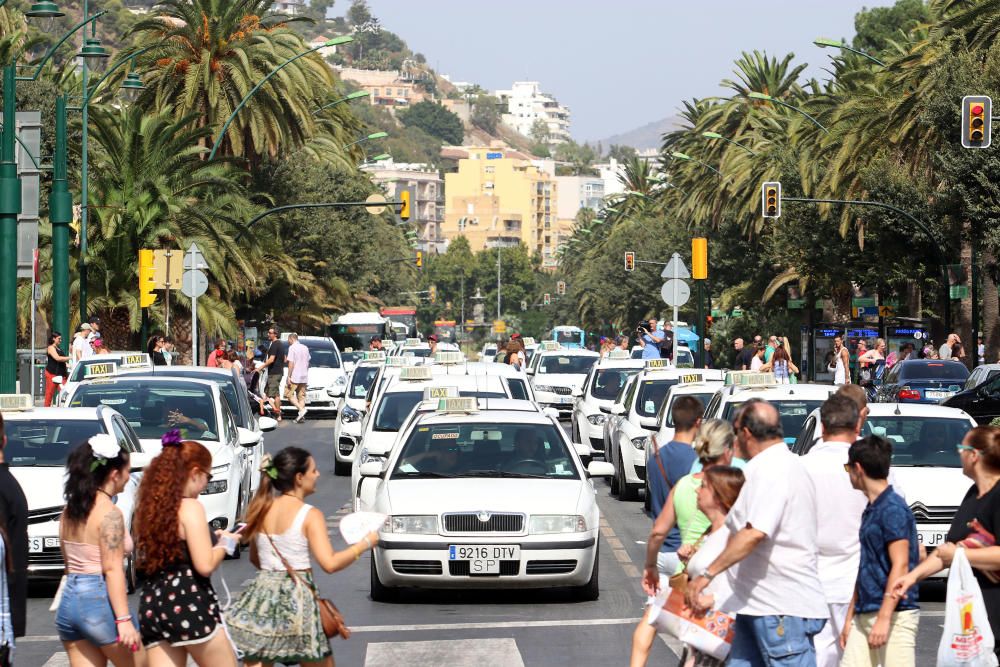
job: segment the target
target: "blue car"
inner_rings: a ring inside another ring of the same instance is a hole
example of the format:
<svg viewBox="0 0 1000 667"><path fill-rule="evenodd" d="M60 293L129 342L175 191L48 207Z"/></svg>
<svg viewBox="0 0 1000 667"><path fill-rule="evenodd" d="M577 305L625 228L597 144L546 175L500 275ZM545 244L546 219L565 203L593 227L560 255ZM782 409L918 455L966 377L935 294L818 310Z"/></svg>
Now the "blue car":
<svg viewBox="0 0 1000 667"><path fill-rule="evenodd" d="M952 360L908 359L894 365L886 374L883 383L876 390L876 400L883 403L891 402L936 404L960 391L969 375L969 371L964 364Z"/></svg>

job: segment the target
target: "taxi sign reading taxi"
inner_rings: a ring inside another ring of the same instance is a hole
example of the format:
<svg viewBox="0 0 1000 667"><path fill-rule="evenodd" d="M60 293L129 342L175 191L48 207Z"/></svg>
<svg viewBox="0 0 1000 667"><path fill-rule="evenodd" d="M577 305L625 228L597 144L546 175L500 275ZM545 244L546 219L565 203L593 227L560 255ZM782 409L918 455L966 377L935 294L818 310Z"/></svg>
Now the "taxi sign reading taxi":
<svg viewBox="0 0 1000 667"><path fill-rule="evenodd" d="M506 333L507 328L505 320L495 320L493 324L493 329L494 333L501 334Z"/></svg>
<svg viewBox="0 0 1000 667"><path fill-rule="evenodd" d="M680 376L679 382L683 384L688 383L697 383L702 381L702 375L698 374L685 374Z"/></svg>
<svg viewBox="0 0 1000 667"><path fill-rule="evenodd" d="M452 387L429 387L425 389L425 399L441 399L456 396Z"/></svg>
<svg viewBox="0 0 1000 667"><path fill-rule="evenodd" d="M105 377L115 375L117 368L117 364L110 362L87 364L84 369L84 377L86 378Z"/></svg>

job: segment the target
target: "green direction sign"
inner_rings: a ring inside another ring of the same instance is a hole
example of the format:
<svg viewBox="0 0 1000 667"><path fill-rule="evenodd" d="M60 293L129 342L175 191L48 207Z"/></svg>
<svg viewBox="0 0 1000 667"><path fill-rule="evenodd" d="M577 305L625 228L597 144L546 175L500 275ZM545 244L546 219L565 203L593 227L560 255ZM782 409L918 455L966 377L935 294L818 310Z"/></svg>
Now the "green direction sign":
<svg viewBox="0 0 1000 667"><path fill-rule="evenodd" d="M711 310L711 317L715 318L723 316L723 312L719 309L714 308L712 309Z"/></svg>
<svg viewBox="0 0 1000 667"><path fill-rule="evenodd" d="M732 312L731 313L731 317L735 318L739 318L743 316L743 310L739 308L734 308Z"/></svg>
<svg viewBox="0 0 1000 667"><path fill-rule="evenodd" d="M959 300L969 298L969 287L965 285L950 285L950 298Z"/></svg>
<svg viewBox="0 0 1000 667"><path fill-rule="evenodd" d="M805 305L806 300L801 298L797 299L793 299L789 298L787 302L788 309L803 309Z"/></svg>
<svg viewBox="0 0 1000 667"><path fill-rule="evenodd" d="M877 305L877 299L873 297L860 297L856 298L852 298L852 307L857 308L875 308Z"/></svg>

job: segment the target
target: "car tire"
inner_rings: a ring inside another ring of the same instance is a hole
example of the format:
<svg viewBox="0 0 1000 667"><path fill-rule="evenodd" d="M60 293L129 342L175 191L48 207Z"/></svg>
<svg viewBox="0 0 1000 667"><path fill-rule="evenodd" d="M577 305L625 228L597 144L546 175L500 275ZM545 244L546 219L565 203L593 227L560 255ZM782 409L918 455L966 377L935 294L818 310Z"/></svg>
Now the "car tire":
<svg viewBox="0 0 1000 667"><path fill-rule="evenodd" d="M335 458L334 471L335 476L350 476L352 467L352 462L343 462Z"/></svg>
<svg viewBox="0 0 1000 667"><path fill-rule="evenodd" d="M599 570L600 550L599 543L596 549L593 567L590 579L585 585L577 587L573 591L574 597L577 601L584 602L595 601L599 599L600 590L599 587Z"/></svg>
<svg viewBox="0 0 1000 667"><path fill-rule="evenodd" d="M646 479L643 484L644 490L644 508L647 513L649 513L652 511L651 504L651 496L649 484L648 479L648 465L647 467L647 474Z"/></svg>
<svg viewBox="0 0 1000 667"><path fill-rule="evenodd" d="M398 599L399 590L395 588L383 585L378 576L374 553L372 553L370 559L370 596L373 602L392 602Z"/></svg>
<svg viewBox="0 0 1000 667"><path fill-rule="evenodd" d="M621 464L618 468L619 480L619 492L618 499L621 501L631 501L638 500L638 489L628 483L624 470L624 462L619 458Z"/></svg>
<svg viewBox="0 0 1000 667"><path fill-rule="evenodd" d="M579 431L575 417L571 417L571 441L574 443L581 442L579 435Z"/></svg>
<svg viewBox="0 0 1000 667"><path fill-rule="evenodd" d="M127 590L127 594L132 594L138 589L138 576L134 554L129 554L126 558L124 568L124 572Z"/></svg>
<svg viewBox="0 0 1000 667"><path fill-rule="evenodd" d="M620 494L620 489L618 473L618 467L614 456L610 454L610 461L614 467L615 473L611 476L610 483L610 494L612 497L616 497Z"/></svg>

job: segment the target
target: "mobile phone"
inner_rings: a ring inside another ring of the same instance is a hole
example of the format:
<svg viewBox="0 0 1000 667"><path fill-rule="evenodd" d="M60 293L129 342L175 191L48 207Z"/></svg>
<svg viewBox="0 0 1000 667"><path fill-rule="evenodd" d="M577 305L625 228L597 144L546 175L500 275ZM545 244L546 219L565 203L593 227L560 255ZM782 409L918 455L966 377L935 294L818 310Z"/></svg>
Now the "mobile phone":
<svg viewBox="0 0 1000 667"><path fill-rule="evenodd" d="M233 532L236 534L240 533L246 528L247 524L245 523L236 523L236 528Z"/></svg>

